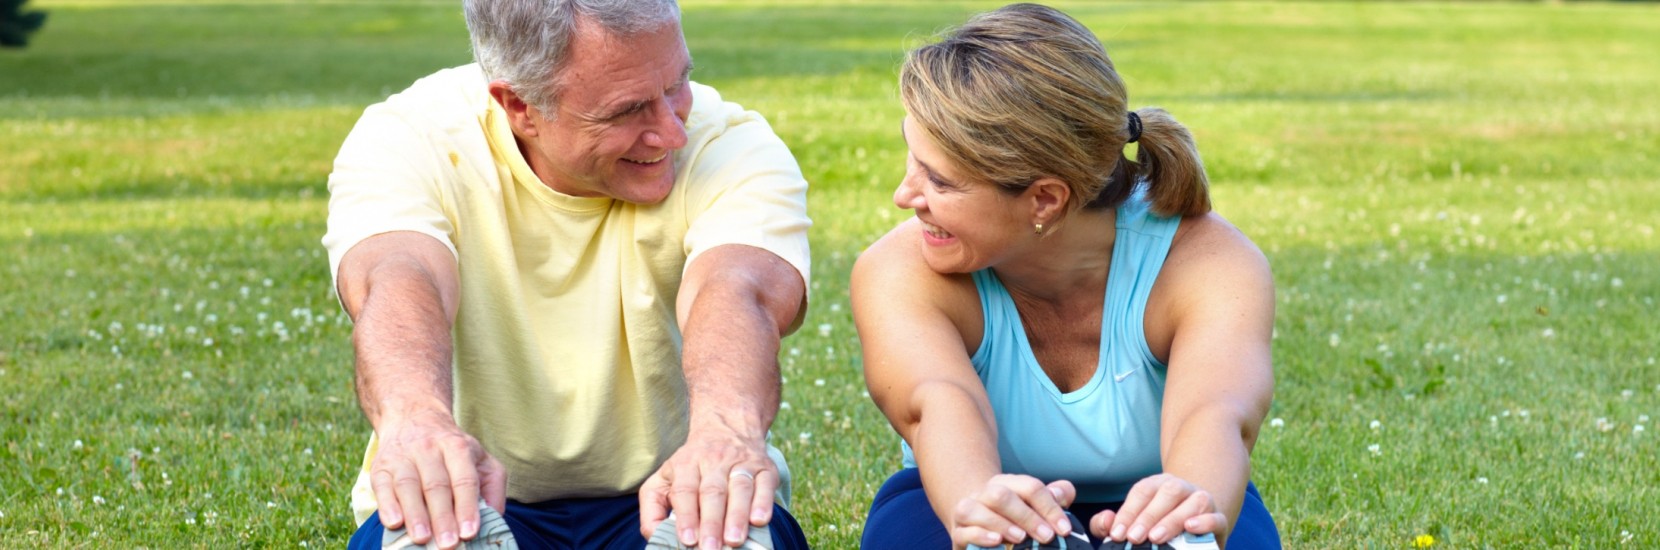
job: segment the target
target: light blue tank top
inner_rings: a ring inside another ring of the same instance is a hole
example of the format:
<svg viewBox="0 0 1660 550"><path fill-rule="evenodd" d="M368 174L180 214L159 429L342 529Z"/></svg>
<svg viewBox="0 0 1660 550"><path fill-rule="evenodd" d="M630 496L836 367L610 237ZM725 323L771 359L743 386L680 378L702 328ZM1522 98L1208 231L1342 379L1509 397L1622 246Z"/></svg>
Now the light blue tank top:
<svg viewBox="0 0 1660 550"><path fill-rule="evenodd" d="M1160 416L1167 368L1149 350L1144 330L1144 317L1150 291L1167 255L1181 218L1155 216L1140 192L1118 208L1117 231L1106 286L1098 366L1091 380L1073 392L1063 394L1038 364L1015 306L1004 286L990 268L972 273L984 314L984 337L971 362L985 386L996 420L1002 472L1031 475L1047 482L1066 478L1077 487L1077 501L1099 503L1122 501L1134 482L1160 472ZM905 467L917 466L911 448L902 442Z"/></svg>

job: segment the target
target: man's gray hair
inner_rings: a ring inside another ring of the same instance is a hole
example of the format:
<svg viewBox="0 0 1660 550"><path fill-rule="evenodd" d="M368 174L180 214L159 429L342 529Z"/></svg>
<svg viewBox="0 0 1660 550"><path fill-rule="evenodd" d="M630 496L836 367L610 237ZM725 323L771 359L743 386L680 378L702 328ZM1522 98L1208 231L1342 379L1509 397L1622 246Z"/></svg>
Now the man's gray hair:
<svg viewBox="0 0 1660 550"><path fill-rule="evenodd" d="M624 37L655 29L680 18L676 0L464 0L464 10L474 56L489 80L505 80L525 102L551 115L551 108L557 96L558 76L569 56L568 48L580 18L597 23L613 34Z"/></svg>

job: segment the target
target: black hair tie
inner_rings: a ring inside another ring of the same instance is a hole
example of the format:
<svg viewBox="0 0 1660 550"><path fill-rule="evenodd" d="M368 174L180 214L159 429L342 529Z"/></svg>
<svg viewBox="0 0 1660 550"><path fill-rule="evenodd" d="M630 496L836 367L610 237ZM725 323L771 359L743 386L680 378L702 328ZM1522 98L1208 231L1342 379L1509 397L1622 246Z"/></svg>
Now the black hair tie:
<svg viewBox="0 0 1660 550"><path fill-rule="evenodd" d="M1127 143L1134 143L1138 141L1142 133L1142 124L1139 115L1131 110L1128 114L1128 125L1130 136Z"/></svg>

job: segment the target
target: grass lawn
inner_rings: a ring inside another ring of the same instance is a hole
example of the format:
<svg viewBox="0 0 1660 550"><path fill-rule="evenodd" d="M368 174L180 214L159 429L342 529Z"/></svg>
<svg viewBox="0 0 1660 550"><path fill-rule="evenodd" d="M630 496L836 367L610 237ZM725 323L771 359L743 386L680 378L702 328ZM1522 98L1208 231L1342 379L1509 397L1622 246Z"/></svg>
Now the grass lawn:
<svg viewBox="0 0 1660 550"><path fill-rule="evenodd" d="M1132 106L1164 105L1195 132L1210 171L1217 208L1265 249L1277 275L1276 403L1253 455L1254 477L1290 548L1406 548L1421 534L1448 548L1660 548L1660 238L1660 54L1660 4L1117 2L1062 5L1101 35L1128 82ZM40 2L52 17L29 49L0 55L0 547L340 547L354 529L345 503L368 429L351 389L350 324L336 308L321 247L330 161L361 109L433 70L471 61L456 2ZM861 368L847 303L846 274L863 246L907 215L888 201L904 159L894 72L904 46L991 4L687 2L684 25L701 81L768 117L795 152L813 185L814 307L805 328L785 342L785 401L775 429L795 473L796 511L817 548L856 548L868 499L899 463L898 440L862 392Z"/></svg>

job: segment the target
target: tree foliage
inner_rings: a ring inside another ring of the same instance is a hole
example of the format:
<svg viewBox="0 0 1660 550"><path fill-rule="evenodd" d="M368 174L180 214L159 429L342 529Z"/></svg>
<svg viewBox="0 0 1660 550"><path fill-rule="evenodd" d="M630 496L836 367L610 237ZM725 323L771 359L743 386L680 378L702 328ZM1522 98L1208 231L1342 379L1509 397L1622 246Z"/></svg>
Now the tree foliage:
<svg viewBox="0 0 1660 550"><path fill-rule="evenodd" d="M26 46L29 35L36 31L44 24L47 14L42 11L23 11L23 5L29 0L0 0L0 47L19 48Z"/></svg>

